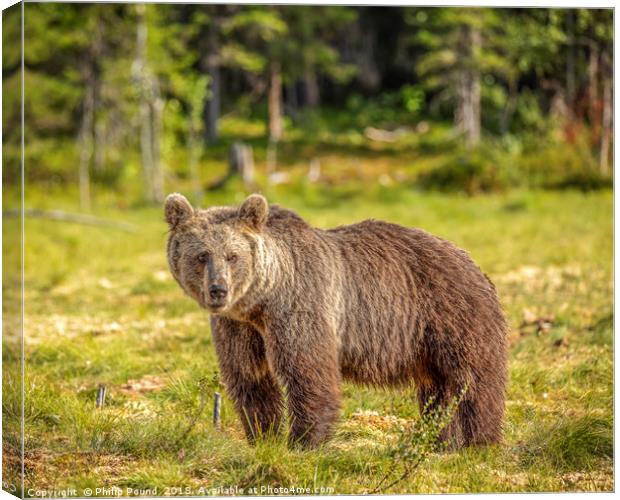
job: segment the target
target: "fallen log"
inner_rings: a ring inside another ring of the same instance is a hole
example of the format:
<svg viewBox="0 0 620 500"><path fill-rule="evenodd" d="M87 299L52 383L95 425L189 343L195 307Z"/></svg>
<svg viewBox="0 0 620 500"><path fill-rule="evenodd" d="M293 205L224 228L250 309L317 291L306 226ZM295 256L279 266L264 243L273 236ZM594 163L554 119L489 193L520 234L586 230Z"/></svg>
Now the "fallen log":
<svg viewBox="0 0 620 500"><path fill-rule="evenodd" d="M412 131L408 128L404 127L399 127L394 130L384 130L369 126L364 129L364 135L369 139L373 141L382 142L394 142L398 140L402 137L410 133Z"/></svg>
<svg viewBox="0 0 620 500"><path fill-rule="evenodd" d="M59 210L24 209L24 216L30 218L36 218L95 226L100 226L113 228L129 232L134 232L138 229L132 224L124 222L106 219L84 214L69 213ZM3 217L10 218L18 218L21 214L21 210L17 209L9 209L2 212Z"/></svg>

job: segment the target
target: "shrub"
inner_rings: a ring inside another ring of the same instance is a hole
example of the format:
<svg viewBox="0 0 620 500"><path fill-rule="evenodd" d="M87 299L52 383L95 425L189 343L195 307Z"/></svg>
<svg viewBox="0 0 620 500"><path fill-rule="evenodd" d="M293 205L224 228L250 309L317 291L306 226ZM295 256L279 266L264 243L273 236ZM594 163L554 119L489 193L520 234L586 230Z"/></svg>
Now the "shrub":
<svg viewBox="0 0 620 500"><path fill-rule="evenodd" d="M612 177L601 173L596 155L590 147L585 130L572 144L557 137L558 130L540 135L535 134L518 136L507 135L498 140L485 139L477 148L470 150L456 148L451 156L438 167L422 174L418 179L418 185L423 189L464 192L471 195L502 190L523 185L532 188L560 189L575 188L586 191L596 189L611 187L613 182Z"/></svg>
<svg viewBox="0 0 620 500"><path fill-rule="evenodd" d="M368 493L383 493L406 479L423 463L434 453L448 448L453 443L447 442L439 442L440 434L450 423L454 417L457 409L467 390L465 386L460 393L456 396L445 406L434 405L434 401L430 400L425 406L418 420L411 425L404 426L400 429L396 442L386 450L391 460L393 465L389 470Z"/></svg>
<svg viewBox="0 0 620 500"><path fill-rule="evenodd" d="M611 187L613 179L600 172L597 159L584 137L580 137L574 144L567 143L563 141L545 141L542 145L540 140L534 140L533 146L527 147L520 162L520 166L530 186L554 189L576 188L584 190L588 190Z"/></svg>
<svg viewBox="0 0 620 500"><path fill-rule="evenodd" d="M471 195L488 192L503 190L512 185L517 185L519 181L516 170L510 168L509 157L497 150L484 146L471 151L458 150L455 155L438 167L421 175L418 179L418 185L424 189L444 191L460 191Z"/></svg>

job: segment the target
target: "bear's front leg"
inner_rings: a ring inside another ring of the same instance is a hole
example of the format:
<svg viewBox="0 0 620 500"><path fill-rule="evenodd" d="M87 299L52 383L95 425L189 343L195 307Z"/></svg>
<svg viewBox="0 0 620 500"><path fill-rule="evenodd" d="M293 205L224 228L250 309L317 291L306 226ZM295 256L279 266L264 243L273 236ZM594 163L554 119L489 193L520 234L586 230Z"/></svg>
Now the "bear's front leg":
<svg viewBox="0 0 620 500"><path fill-rule="evenodd" d="M271 322L266 337L267 356L275 372L286 388L290 423L289 441L291 445L300 445L304 447L315 447L327 439L330 435L339 412L341 399L340 384L340 372L338 358L338 346L335 332L328 321L313 316L308 313L294 313L285 320Z"/></svg>
<svg viewBox="0 0 620 500"><path fill-rule="evenodd" d="M211 323L213 337L224 384L230 397L234 401L236 409L242 421L247 438L251 442L262 436L272 433L277 433L280 429L282 413L282 397L280 388L267 363L264 343L260 333L248 324L235 321L222 317L212 316Z"/></svg>

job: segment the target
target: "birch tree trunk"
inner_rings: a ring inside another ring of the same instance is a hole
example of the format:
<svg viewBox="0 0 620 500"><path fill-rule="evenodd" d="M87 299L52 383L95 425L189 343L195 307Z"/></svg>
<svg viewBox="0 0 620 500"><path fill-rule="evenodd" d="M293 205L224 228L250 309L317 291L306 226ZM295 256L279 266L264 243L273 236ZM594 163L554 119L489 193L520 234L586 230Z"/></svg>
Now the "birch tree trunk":
<svg viewBox="0 0 620 500"><path fill-rule="evenodd" d="M141 152L141 158L145 196L148 201L152 203L153 199L152 164L153 166L152 149L152 130L150 124L150 113L148 104L144 99L140 104L140 112L141 130L140 134Z"/></svg>
<svg viewBox="0 0 620 500"><path fill-rule="evenodd" d="M569 9L566 14L567 16L567 35L568 41L566 67L566 92L567 106L572 112L574 104L576 84L575 65L576 61L575 48L575 22L574 13Z"/></svg>
<svg viewBox="0 0 620 500"><path fill-rule="evenodd" d="M279 61L272 61L269 70L268 111L268 128L269 138L266 156L266 164L268 181L275 172L277 167L277 146L282 134L282 86L281 69Z"/></svg>
<svg viewBox="0 0 620 500"><path fill-rule="evenodd" d="M160 96L159 87L157 79L149 70L147 62L147 41L148 33L145 15L146 9L145 4L136 4L137 19L137 50L133 68L134 76L138 87L140 99L139 109L140 117L140 134L141 154L145 196L146 200L152 203L162 203L164 195L164 182L163 169L160 156L160 139L162 124L163 101Z"/></svg>
<svg viewBox="0 0 620 500"><path fill-rule="evenodd" d="M80 146L79 167L79 181L80 207L84 210L89 210L91 205L90 186L90 173L89 168L92 155L93 145L94 98L94 88L92 80L92 74L89 74L87 81L87 87L84 99L82 121L80 128L79 139Z"/></svg>
<svg viewBox="0 0 620 500"><path fill-rule="evenodd" d="M144 4L136 4L137 22L137 35L135 69L139 88L140 100L139 108L140 118L140 135L141 157L145 197L147 201L153 202L153 185L152 172L153 166L152 135L151 116L149 103L147 97L147 78L146 57L147 29L145 15L146 8Z"/></svg>
<svg viewBox="0 0 620 500"><path fill-rule="evenodd" d="M613 123L613 106L612 83L612 79L608 73L611 73L611 66L609 58L605 51L602 55L603 93L602 128L601 133L600 160L600 171L602 175L610 175L610 169L609 161Z"/></svg>
<svg viewBox="0 0 620 500"><path fill-rule="evenodd" d="M189 152L189 170L193 193L195 202L199 203L202 201L203 191L200 181L200 177L198 168L199 152L199 135L195 121L192 118L189 128L188 146Z"/></svg>
<svg viewBox="0 0 620 500"><path fill-rule="evenodd" d="M159 94L159 88L156 79L152 79L152 85L154 96L150 107L151 111L152 138L153 164L152 168L153 178L153 201L156 203L162 203L164 200L164 176L163 167L161 159L161 145L160 140L163 129L163 122L162 117L163 113L164 103Z"/></svg>
<svg viewBox="0 0 620 500"><path fill-rule="evenodd" d="M458 130L465 134L466 142L468 148L474 147L480 141L480 100L481 96L480 73L477 67L476 59L481 47L481 33L476 27L467 26L464 30L463 43L461 44L462 56L466 62L464 66L459 72L457 78L457 106L455 112L455 123Z"/></svg>
<svg viewBox="0 0 620 500"><path fill-rule="evenodd" d="M477 67L477 58L481 48L481 34L478 28L472 28L470 33L472 50L472 63L470 67L468 78L469 92L469 106L467 116L467 124L468 140L470 147L475 145L480 141L481 119L481 113L480 109L481 101L481 78L480 73Z"/></svg>
<svg viewBox="0 0 620 500"><path fill-rule="evenodd" d="M598 77L599 71L599 51L596 43L593 39L589 45L588 76L588 114L591 126L596 128L596 124L599 111L599 81Z"/></svg>
<svg viewBox="0 0 620 500"><path fill-rule="evenodd" d="M207 84L208 88L207 96L204 107L204 122L205 142L212 143L217 141L219 136L218 123L220 114L221 102L220 75L220 67L218 59L219 49L219 45L217 37L216 27L210 26L207 36L207 40L201 60L202 71L208 76ZM216 23L217 19L212 22Z"/></svg>
<svg viewBox="0 0 620 500"><path fill-rule="evenodd" d="M268 111L269 117L268 124L270 141L276 142L280 140L282 135L282 84L281 69L279 61L272 61L270 65L270 79L268 101Z"/></svg>
<svg viewBox="0 0 620 500"><path fill-rule="evenodd" d="M101 172L104 167L105 159L106 137L104 123L99 119L102 99L102 88L103 84L101 76L102 71L100 61L108 55L104 51L102 27L99 23L95 29L94 40L92 46L92 74L93 80L92 84L93 92L93 101L92 105L93 109L93 167L95 172Z"/></svg>

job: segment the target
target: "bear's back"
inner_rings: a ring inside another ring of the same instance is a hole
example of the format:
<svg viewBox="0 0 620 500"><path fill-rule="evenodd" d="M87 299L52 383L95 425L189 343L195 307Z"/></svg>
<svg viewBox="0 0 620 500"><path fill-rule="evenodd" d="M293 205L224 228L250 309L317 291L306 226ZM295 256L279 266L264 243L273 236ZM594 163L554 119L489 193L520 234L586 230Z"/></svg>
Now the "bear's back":
<svg viewBox="0 0 620 500"><path fill-rule="evenodd" d="M479 327L475 322L497 325L496 332L504 329L501 309L493 286L467 253L448 241L421 230L375 220L367 220L362 222L325 231L325 236L332 241L339 254L345 268L344 303L339 324L343 346L340 356L343 375L359 382L375 384L406 382L410 380L415 363L429 338L437 345L459 344L459 349L476 351L483 348L485 342L495 343L503 341L491 332L480 335L475 334Z"/></svg>
<svg viewBox="0 0 620 500"><path fill-rule="evenodd" d="M466 252L447 240L431 234L423 230L372 219L345 226L341 226L325 231L329 238L336 242L346 261L358 264L365 263L382 266L386 264L404 264L415 274L431 278L451 273L468 274L472 278L481 278L484 283L488 285L488 280Z"/></svg>
<svg viewBox="0 0 620 500"><path fill-rule="evenodd" d="M310 229L309 224L296 213L291 210L282 207L276 204L272 204L269 208L269 213L266 224L268 228L277 229L289 227L291 224L305 228Z"/></svg>

